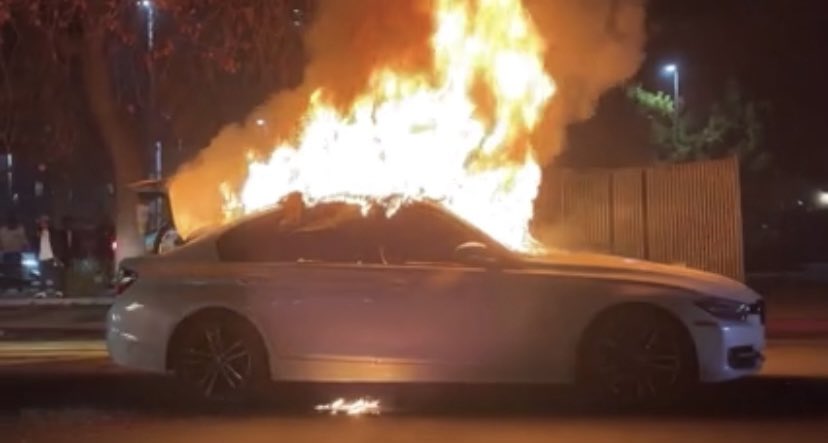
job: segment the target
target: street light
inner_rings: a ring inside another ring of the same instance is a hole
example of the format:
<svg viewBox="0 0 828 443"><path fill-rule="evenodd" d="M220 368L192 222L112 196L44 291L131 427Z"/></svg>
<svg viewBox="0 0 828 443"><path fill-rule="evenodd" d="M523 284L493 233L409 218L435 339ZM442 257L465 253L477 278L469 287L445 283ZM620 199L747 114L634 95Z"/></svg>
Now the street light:
<svg viewBox="0 0 828 443"><path fill-rule="evenodd" d="M154 48L155 20L155 8L152 0L141 0L136 2L137 6L144 9L147 13L148 18L147 33L147 42L150 49Z"/></svg>
<svg viewBox="0 0 828 443"><path fill-rule="evenodd" d="M821 191L816 191L816 203L818 207L823 208L828 208L828 192L819 190Z"/></svg>
<svg viewBox="0 0 828 443"><path fill-rule="evenodd" d="M163 178L163 145L156 135L157 130L156 125L157 99L156 82L153 55L155 45L156 17L156 7L153 0L138 0L135 5L146 13L146 49L148 57L148 90L147 121L147 132L149 143L149 153L151 157L152 170L149 174L151 178L159 180ZM154 229L159 229L162 223L162 212L160 202L153 202L150 215Z"/></svg>
<svg viewBox="0 0 828 443"><path fill-rule="evenodd" d="M674 81L673 101L674 113L674 144L678 145L679 137L679 115L681 102L680 89L680 70L677 64L668 64L662 69L665 73L672 76Z"/></svg>
<svg viewBox="0 0 828 443"><path fill-rule="evenodd" d="M674 99L677 107L680 99L680 70L676 64L669 64L664 67L664 72L669 75L673 76L674 82Z"/></svg>
<svg viewBox="0 0 828 443"><path fill-rule="evenodd" d="M152 168L151 177L157 179L162 178L163 147L160 140L156 140L156 124L155 120L156 104L156 81L154 69L153 52L155 44L156 7L153 0L137 0L135 4L140 9L146 12L146 48L148 55L148 94L147 121L148 139L150 143L149 149L152 160Z"/></svg>

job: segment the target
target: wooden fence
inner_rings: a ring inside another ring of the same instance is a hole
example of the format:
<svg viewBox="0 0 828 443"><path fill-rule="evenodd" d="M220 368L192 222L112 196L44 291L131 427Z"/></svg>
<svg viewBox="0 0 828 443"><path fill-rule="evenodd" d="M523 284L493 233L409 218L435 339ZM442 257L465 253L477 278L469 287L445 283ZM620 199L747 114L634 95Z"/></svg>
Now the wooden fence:
<svg viewBox="0 0 828 443"><path fill-rule="evenodd" d="M548 176L539 198L536 231L545 242L568 249L602 252L672 264L680 264L717 273L740 280L744 279L741 203L738 160L726 159L685 164L613 170L559 170Z"/></svg>

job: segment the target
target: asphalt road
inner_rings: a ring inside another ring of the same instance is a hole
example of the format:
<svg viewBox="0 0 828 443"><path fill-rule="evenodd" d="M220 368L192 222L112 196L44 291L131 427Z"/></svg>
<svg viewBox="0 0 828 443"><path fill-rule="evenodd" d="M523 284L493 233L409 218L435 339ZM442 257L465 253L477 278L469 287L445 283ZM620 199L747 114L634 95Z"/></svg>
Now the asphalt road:
<svg viewBox="0 0 828 443"><path fill-rule="evenodd" d="M0 343L0 443L77 442L197 442L202 443L255 442L326 443L447 442L452 443L533 442L707 442L828 442L828 340L774 341L768 353L769 361L764 375L750 380L700 389L688 403L662 411L626 413L603 411L584 405L568 389L521 387L416 386L403 389L391 387L295 385L279 386L268 404L246 411L231 413L207 413L184 399L170 380L123 372L109 365L99 342L18 344ZM314 411L314 406L340 397L353 398L366 395L380 399L383 412L378 416L334 417Z"/></svg>

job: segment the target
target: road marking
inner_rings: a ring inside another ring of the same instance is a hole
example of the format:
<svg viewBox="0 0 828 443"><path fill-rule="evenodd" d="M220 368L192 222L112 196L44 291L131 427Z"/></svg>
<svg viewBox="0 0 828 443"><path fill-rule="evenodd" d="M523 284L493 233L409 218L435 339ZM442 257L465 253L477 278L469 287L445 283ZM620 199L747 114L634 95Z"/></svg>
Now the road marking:
<svg viewBox="0 0 828 443"><path fill-rule="evenodd" d="M57 342L0 342L0 367L17 367L27 365L58 364L70 362L108 362L108 354L104 341L69 341Z"/></svg>

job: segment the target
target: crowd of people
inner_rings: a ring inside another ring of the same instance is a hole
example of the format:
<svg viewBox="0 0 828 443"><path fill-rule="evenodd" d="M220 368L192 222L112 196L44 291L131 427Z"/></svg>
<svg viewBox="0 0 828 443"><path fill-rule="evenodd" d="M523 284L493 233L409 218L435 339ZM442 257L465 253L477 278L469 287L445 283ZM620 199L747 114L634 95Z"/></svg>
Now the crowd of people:
<svg viewBox="0 0 828 443"><path fill-rule="evenodd" d="M55 224L47 215L40 216L28 227L14 215L10 215L0 230L0 251L2 255L2 275L6 282L12 282L20 291L26 286L36 287L35 297L62 297L65 292L65 283L67 271L79 261L93 259L104 268L111 265L113 258L112 243L114 239L112 230L107 223L102 223L97 227L92 229L84 228L71 217L64 217L59 224ZM34 258L27 268L26 255ZM26 269L33 266L34 270Z"/></svg>

